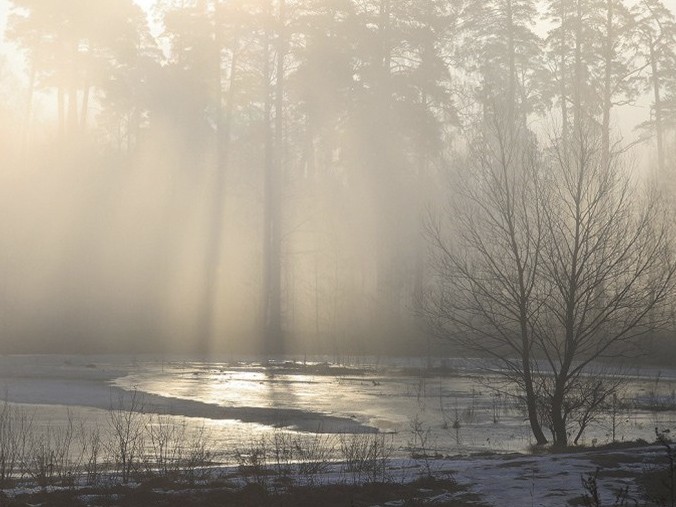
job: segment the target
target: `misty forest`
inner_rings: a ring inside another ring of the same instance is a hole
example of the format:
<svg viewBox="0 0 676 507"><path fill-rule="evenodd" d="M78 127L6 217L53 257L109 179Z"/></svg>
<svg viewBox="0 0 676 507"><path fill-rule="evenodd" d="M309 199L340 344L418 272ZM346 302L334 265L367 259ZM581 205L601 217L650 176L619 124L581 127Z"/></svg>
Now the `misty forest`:
<svg viewBox="0 0 676 507"><path fill-rule="evenodd" d="M0 505L346 505L589 505L676 505L676 346L676 0L0 0L0 488Z"/></svg>

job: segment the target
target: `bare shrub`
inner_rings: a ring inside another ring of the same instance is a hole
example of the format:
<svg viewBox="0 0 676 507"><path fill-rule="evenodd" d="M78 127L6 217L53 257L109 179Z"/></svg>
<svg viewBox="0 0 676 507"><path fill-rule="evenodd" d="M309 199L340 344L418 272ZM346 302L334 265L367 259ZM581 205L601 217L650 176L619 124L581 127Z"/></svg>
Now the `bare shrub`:
<svg viewBox="0 0 676 507"><path fill-rule="evenodd" d="M54 467L55 457L52 446L50 428L44 433L40 434L33 437L30 446L30 451L28 455L25 459L25 472L35 481L37 485L43 488L51 484L54 473Z"/></svg>
<svg viewBox="0 0 676 507"><path fill-rule="evenodd" d="M295 446L293 435L279 429L275 429L270 439L270 443L269 447L276 473L280 477L289 477L293 472L293 466Z"/></svg>
<svg viewBox="0 0 676 507"><path fill-rule="evenodd" d="M295 458L297 463L298 473L302 476L307 478L310 482L314 482L314 476L326 472L330 461L335 456L336 450L336 441L335 436L317 433L308 436L304 435L296 436L295 444L296 452Z"/></svg>
<svg viewBox="0 0 676 507"><path fill-rule="evenodd" d="M262 486L266 485L269 474L268 465L268 454L269 452L267 440L262 436L261 438L252 440L249 444L235 449L234 454L239 467L240 472L247 483L254 483Z"/></svg>
<svg viewBox="0 0 676 507"><path fill-rule="evenodd" d="M4 401L0 410L0 484L4 486L10 482L15 476L21 472L21 466L26 460L26 453L30 439L33 423L33 415L22 408L10 405L7 401Z"/></svg>
<svg viewBox="0 0 676 507"><path fill-rule="evenodd" d="M146 427L146 431L149 448L149 455L145 462L146 471L152 475L160 475L168 477L177 476L181 454L181 438L184 433L184 428L179 428L166 416L150 416Z"/></svg>
<svg viewBox="0 0 676 507"><path fill-rule="evenodd" d="M614 376L604 372L597 375L580 376L576 381L571 383L563 409L566 419L575 430L573 444L577 445L584 432L588 426L602 419L608 412L608 404L617 394L626 382L625 378L618 375Z"/></svg>
<svg viewBox="0 0 676 507"><path fill-rule="evenodd" d="M621 427L623 418L622 416L622 412L624 408L621 398L621 393L613 393L609 400L606 401L604 410L607 415L608 419L607 423L608 433L613 443L618 440L618 432Z"/></svg>
<svg viewBox="0 0 676 507"><path fill-rule="evenodd" d="M417 414L409 420L409 430L411 434L411 439L408 443L408 447L412 458L417 459L422 459L424 463L426 472L428 477L432 477L430 459L436 457L436 453L431 452L430 446L431 442L431 427L425 424L418 413Z"/></svg>
<svg viewBox="0 0 676 507"><path fill-rule="evenodd" d="M601 500L598 481L600 470L598 467L595 472L581 477L582 485L585 492L582 498L583 505L587 507L601 507L604 505ZM616 494L612 507L628 507L631 505L639 505L634 499L630 498L628 486L623 487Z"/></svg>
<svg viewBox="0 0 676 507"><path fill-rule="evenodd" d="M602 507L598 485L598 479L599 469L597 468L595 472L585 477L584 474L581 478L583 488L585 492L583 497L585 505L589 507Z"/></svg>
<svg viewBox="0 0 676 507"><path fill-rule="evenodd" d="M363 483L386 482L388 478L387 471L387 461L393 453L393 439L381 433L363 433L350 435L341 435L339 439L341 456L347 473L351 474L354 483Z"/></svg>
<svg viewBox="0 0 676 507"><path fill-rule="evenodd" d="M102 465L101 461L103 452L103 441L101 436L101 432L98 426L88 430L82 423L79 430L79 435L82 452L82 466L86 479L87 485L96 485L99 481Z"/></svg>
<svg viewBox="0 0 676 507"><path fill-rule="evenodd" d="M66 425L58 427L49 426L42 430L31 432L28 450L25 461L27 474L42 488L57 483L63 485L73 486L79 469L79 460L73 460L71 455L75 438L75 423L70 411L68 411Z"/></svg>
<svg viewBox="0 0 676 507"><path fill-rule="evenodd" d="M135 390L128 396L121 395L114 406L112 401L108 416L108 423L110 431L109 451L110 455L123 483L126 484L140 468L144 451L144 441L146 421L141 395Z"/></svg>
<svg viewBox="0 0 676 507"><path fill-rule="evenodd" d="M331 460L337 456L337 442L335 436L318 433L310 434L294 434L280 430L275 430L271 435L252 440L250 444L235 451L235 458L246 481L265 486L273 476L284 484L290 484L295 473L310 484L314 484L316 476L327 471Z"/></svg>
<svg viewBox="0 0 676 507"><path fill-rule="evenodd" d="M207 477L209 467L213 464L215 455L208 447L208 441L206 434L205 426L202 425L195 429L190 430L185 421L175 427L177 428L176 434L177 438L175 443L179 449L173 454L177 456L177 467L180 477L192 483L198 480L202 480Z"/></svg>
<svg viewBox="0 0 676 507"><path fill-rule="evenodd" d="M668 435L671 431L667 430L660 431L655 427L656 440L664 449L667 462L666 475L662 482L667 492L668 500L665 499L665 505L672 507L676 506L676 446L671 440Z"/></svg>
<svg viewBox="0 0 676 507"><path fill-rule="evenodd" d="M429 447L431 435L431 427L425 424L424 420L420 416L420 414L416 414L415 416L409 419L409 431L411 435L411 438L408 443L408 450L413 458L425 458L429 457L430 448Z"/></svg>

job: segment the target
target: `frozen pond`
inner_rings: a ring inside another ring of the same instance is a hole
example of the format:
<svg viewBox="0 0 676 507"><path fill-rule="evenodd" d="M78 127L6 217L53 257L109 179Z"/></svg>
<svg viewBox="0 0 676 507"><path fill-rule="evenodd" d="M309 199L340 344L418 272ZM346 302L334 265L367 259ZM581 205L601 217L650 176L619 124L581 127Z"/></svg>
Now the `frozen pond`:
<svg viewBox="0 0 676 507"><path fill-rule="evenodd" d="M429 371L420 359L363 359L356 363L333 365L320 358L308 362L287 360L264 365L254 360L211 359L207 361L183 358L96 356L5 356L0 358L0 380L4 399L25 405L33 415L37 426L45 427L63 425L69 416L88 426L105 428L111 409L136 390L146 413L163 415L190 428L204 428L210 446L226 462L236 450L274 431L330 434L380 432L388 436L395 454L405 456L420 450L446 455L495 451L500 452L525 451L532 442L529 428L522 411L514 399L490 388L493 377L482 372L476 360L449 360ZM615 418L616 440L655 439L654 428L676 428L676 413L672 410L620 409ZM657 399L673 406L676 372L653 369L633 370L624 395L625 399ZM585 442L602 444L612 439L612 422L605 417L591 426L585 435Z"/></svg>

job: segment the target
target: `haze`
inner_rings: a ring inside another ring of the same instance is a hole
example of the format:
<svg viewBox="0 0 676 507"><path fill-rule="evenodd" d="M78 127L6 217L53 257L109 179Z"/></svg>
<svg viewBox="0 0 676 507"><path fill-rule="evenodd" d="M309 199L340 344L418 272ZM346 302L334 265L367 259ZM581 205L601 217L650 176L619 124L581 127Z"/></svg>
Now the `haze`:
<svg viewBox="0 0 676 507"><path fill-rule="evenodd" d="M314 0L310 2L247 0L236 1L4 0L0 4L0 26L5 28L0 79L0 244L0 344L4 352L93 352L188 351L237 353L356 354L421 353L437 346L419 312L424 290L432 281L430 243L425 227L454 195L479 124L496 101L511 100L533 135L544 142L561 125L560 58L557 35L556 2L515 1L510 24L505 22L503 1L387 1ZM607 102L611 145L633 165L648 175L664 175L674 163L672 94L676 83L672 11L676 2L617 2L617 32L609 35L599 28L605 2L584 2L589 29L584 44L584 109L602 125L603 37L610 37L613 91ZM645 34L655 35L660 81L656 86ZM661 146L656 141L655 104L661 101ZM669 33L659 36L655 16Z"/></svg>

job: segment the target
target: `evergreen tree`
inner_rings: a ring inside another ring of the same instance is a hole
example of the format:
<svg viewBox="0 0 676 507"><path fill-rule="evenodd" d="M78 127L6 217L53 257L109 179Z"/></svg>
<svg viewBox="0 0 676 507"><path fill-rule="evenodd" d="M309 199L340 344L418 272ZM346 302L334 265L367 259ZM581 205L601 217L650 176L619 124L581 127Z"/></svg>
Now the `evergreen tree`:
<svg viewBox="0 0 676 507"><path fill-rule="evenodd" d="M673 48L676 43L676 20L672 12L659 0L643 0L635 7L635 15L637 19L637 44L648 70L647 77L644 82L644 89L652 96L652 117L640 126L646 131L654 133L656 144L658 174L664 175L666 164L665 135L668 128L674 124L676 108L670 107L672 101L673 93L676 89L676 53Z"/></svg>
<svg viewBox="0 0 676 507"><path fill-rule="evenodd" d="M541 47L541 41L533 30L538 17L537 4L532 0L493 0L486 2L468 2L462 14L464 32L463 55L466 68L477 75L480 81L479 99L489 111L498 107L503 109L511 120L522 118L540 108L542 98L539 90L544 76Z"/></svg>

